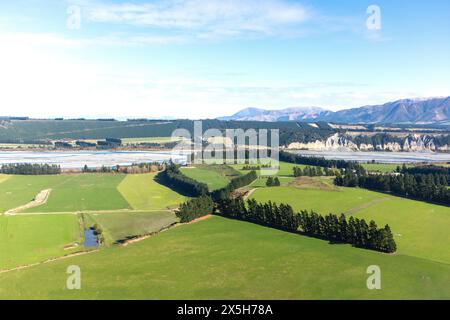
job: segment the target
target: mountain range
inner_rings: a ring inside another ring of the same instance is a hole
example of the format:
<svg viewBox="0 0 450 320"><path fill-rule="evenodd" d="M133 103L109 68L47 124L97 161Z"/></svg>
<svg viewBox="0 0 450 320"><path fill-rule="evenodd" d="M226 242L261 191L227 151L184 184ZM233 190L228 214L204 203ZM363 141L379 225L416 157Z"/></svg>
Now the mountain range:
<svg viewBox="0 0 450 320"><path fill-rule="evenodd" d="M335 112L316 107L308 107L290 108L279 110L267 110L255 108L247 108L240 111L231 116L217 118L221 120L250 121L266 121L270 122L281 121L325 121L341 123L412 123L419 124L442 123L450 121L450 97L438 97L440 98L418 99L405 99L386 103L382 105L373 105L337 111Z"/></svg>

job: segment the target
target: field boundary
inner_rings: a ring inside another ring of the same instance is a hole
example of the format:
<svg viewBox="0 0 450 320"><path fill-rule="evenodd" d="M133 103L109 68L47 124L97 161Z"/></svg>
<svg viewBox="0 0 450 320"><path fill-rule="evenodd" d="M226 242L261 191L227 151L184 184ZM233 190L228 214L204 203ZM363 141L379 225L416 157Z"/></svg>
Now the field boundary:
<svg viewBox="0 0 450 320"><path fill-rule="evenodd" d="M0 270L0 274L16 271L29 268L40 265L69 258L97 252L101 251L98 249L94 250L77 252L58 257L52 258L39 262L34 263L32 264L24 265L8 269L6 269Z"/></svg>
<svg viewBox="0 0 450 320"><path fill-rule="evenodd" d="M7 215L11 216L18 215L61 215L70 214L75 215L84 213L89 214L102 214L125 213L129 213L131 214L136 213L140 213L163 212L174 212L179 208L176 208L172 209L156 209L140 210L142 209L137 210L129 209L107 210L97 210L99 211L91 210L76 211L58 212L30 212L14 214L4 214Z"/></svg>

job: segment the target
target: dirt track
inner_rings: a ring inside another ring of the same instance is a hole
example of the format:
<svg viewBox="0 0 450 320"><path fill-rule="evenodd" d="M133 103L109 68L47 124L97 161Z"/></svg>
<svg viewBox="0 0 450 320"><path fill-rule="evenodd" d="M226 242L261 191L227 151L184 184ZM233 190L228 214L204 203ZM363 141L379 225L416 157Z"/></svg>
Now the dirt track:
<svg viewBox="0 0 450 320"><path fill-rule="evenodd" d="M52 190L53 189L45 189L47 190L42 190L34 199L34 200L22 206L12 209L8 210L5 214L6 215L14 215L28 209L42 205L46 203L50 194Z"/></svg>

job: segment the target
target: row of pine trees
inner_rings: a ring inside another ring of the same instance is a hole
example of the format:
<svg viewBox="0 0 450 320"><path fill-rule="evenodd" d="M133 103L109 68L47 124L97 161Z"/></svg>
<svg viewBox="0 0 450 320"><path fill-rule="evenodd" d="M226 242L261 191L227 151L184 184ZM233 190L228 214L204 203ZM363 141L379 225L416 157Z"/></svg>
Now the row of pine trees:
<svg viewBox="0 0 450 320"><path fill-rule="evenodd" d="M335 174L334 170L330 169L326 167L322 169L321 167L315 167L307 166L303 168L303 169L299 167L294 167L293 169L293 173L294 177L309 176L307 177L322 176L334 176Z"/></svg>
<svg viewBox="0 0 450 320"><path fill-rule="evenodd" d="M0 173L4 174L19 175L55 175L61 173L61 169L59 165L39 164L22 163L20 164L6 164L2 165L0 169Z"/></svg>
<svg viewBox="0 0 450 320"><path fill-rule="evenodd" d="M250 171L250 172L242 176L237 177L232 179L229 184L225 187L221 189L216 190L211 193L212 198L216 201L226 199L231 197L231 195L235 190L248 185L250 184L258 178L256 171Z"/></svg>
<svg viewBox="0 0 450 320"><path fill-rule="evenodd" d="M326 159L322 157L315 157L305 156L299 155L284 151L280 151L279 156L279 160L290 163L318 167L329 168L344 169L348 170L353 171L359 174L365 173L366 171L362 165L355 161L335 160L330 159Z"/></svg>
<svg viewBox="0 0 450 320"><path fill-rule="evenodd" d="M179 170L179 166L172 163L166 164L166 170L165 170L158 174L157 179L161 183L166 185L180 193L188 196L197 197L208 194L208 186L204 183L199 182L185 175Z"/></svg>
<svg viewBox="0 0 450 320"><path fill-rule="evenodd" d="M339 217L333 213L326 216L320 215L313 211L303 211L296 213L290 205L284 204L277 205L277 204L270 202L262 204L253 199L246 202L241 198L221 200L218 204L218 208L221 214L228 217L257 223L293 232L302 232L307 235L328 240L332 242L348 243L358 247L389 253L395 252L397 248L391 229L387 224L384 228L378 228L374 221L370 221L369 225L362 219L350 217L348 220L343 213Z"/></svg>
<svg viewBox="0 0 450 320"><path fill-rule="evenodd" d="M359 187L377 191L385 192L408 198L424 201L439 203L446 205L450 205L450 197L449 180L447 175L433 174L400 174L394 175L390 174L380 175L358 175L352 172L347 172L336 177L335 184L339 186L352 187Z"/></svg>
<svg viewBox="0 0 450 320"><path fill-rule="evenodd" d="M214 213L214 202L210 196L203 195L197 198L192 199L182 204L176 214L182 223L186 223L206 215Z"/></svg>

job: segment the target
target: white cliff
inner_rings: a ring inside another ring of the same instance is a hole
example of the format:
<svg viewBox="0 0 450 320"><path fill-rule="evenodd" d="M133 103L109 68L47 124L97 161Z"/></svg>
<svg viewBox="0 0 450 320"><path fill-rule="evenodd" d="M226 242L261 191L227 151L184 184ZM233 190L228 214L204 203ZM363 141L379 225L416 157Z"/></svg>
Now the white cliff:
<svg viewBox="0 0 450 320"><path fill-rule="evenodd" d="M326 151L373 151L375 150L399 152L404 151L408 152L411 151L437 151L446 152L450 151L450 145L437 146L435 145L433 136L427 135L420 135L418 134L410 135L403 139L401 143L397 142L390 142L383 144L379 144L375 145L371 144L360 144L359 146L355 143L347 136L343 134L336 133L325 140L317 140L313 142L305 143L296 142L290 143L287 147L288 149L301 150Z"/></svg>

